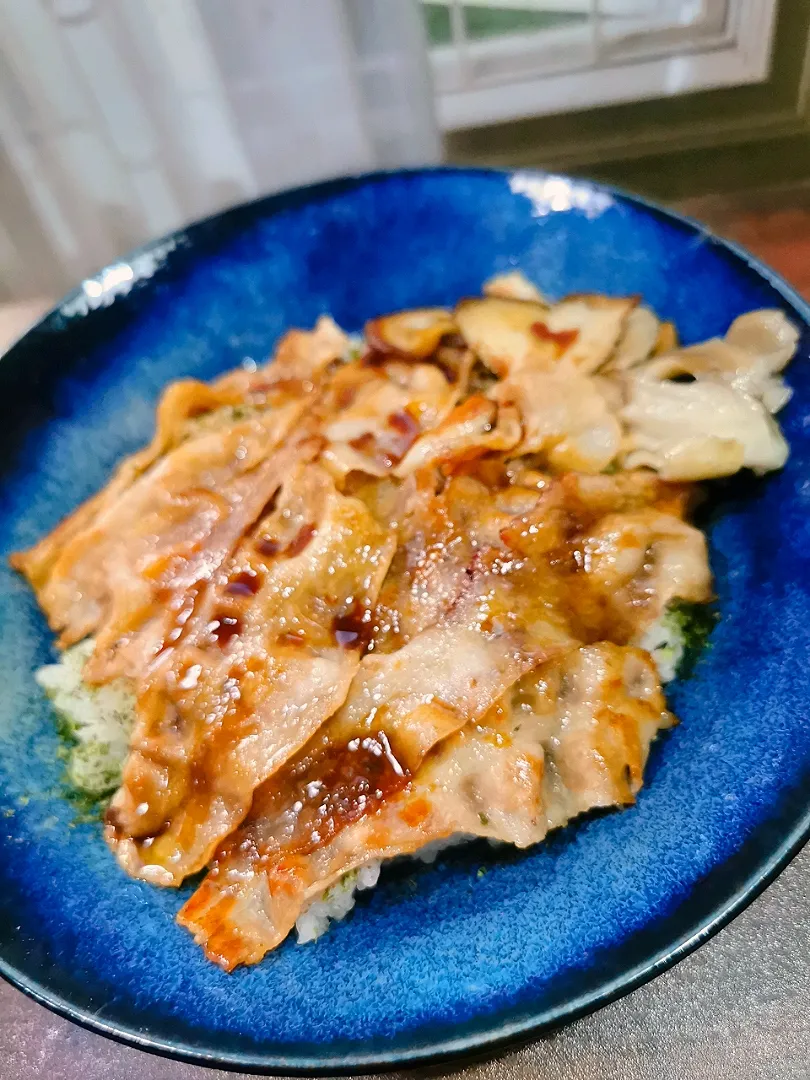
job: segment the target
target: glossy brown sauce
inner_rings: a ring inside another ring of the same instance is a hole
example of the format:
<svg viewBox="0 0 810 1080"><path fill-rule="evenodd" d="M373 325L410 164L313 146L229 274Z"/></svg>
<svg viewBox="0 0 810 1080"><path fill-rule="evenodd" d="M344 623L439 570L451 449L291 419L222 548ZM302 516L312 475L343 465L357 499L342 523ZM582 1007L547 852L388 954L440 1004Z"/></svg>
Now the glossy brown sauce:
<svg viewBox="0 0 810 1080"><path fill-rule="evenodd" d="M419 424L407 410L401 410L389 415L387 423L396 433L413 442L420 432Z"/></svg>
<svg viewBox="0 0 810 1080"><path fill-rule="evenodd" d="M368 647L373 631L373 619L370 611L358 600L348 612L340 613L333 618L332 625L332 631L338 644L345 648L358 648L364 650Z"/></svg>
<svg viewBox="0 0 810 1080"><path fill-rule="evenodd" d="M539 321L532 324L531 329L532 333L541 341L546 341L554 345L559 356L565 352L577 339L580 332L576 329L565 330L557 332L551 330L545 323Z"/></svg>
<svg viewBox="0 0 810 1080"><path fill-rule="evenodd" d="M223 648L227 646L233 638L242 632L242 621L239 616L230 612L217 612L208 626L209 633L219 646Z"/></svg>
<svg viewBox="0 0 810 1080"><path fill-rule="evenodd" d="M256 594L261 586L262 582L262 578L261 574L254 570L245 570L231 577L225 587L225 591L228 595L237 596L252 596Z"/></svg>
<svg viewBox="0 0 810 1080"><path fill-rule="evenodd" d="M280 486L273 493L263 507L256 519L257 521L261 521L272 513L275 509L277 505L280 493Z"/></svg>
<svg viewBox="0 0 810 1080"><path fill-rule="evenodd" d="M285 803L295 820L292 836L284 848L285 857L291 854L307 854L329 841L344 828L365 815L409 782L411 773L396 758L385 732L379 731L369 735L352 739L342 746L328 747L312 759L308 768L300 771Z"/></svg>
<svg viewBox="0 0 810 1080"><path fill-rule="evenodd" d="M408 408L390 414L387 419L385 428L377 437L369 431L350 441L349 445L360 453L368 457L377 465L387 470L392 468L399 463L421 433L420 425Z"/></svg>
<svg viewBox="0 0 810 1080"><path fill-rule="evenodd" d="M282 542L270 536L265 536L258 539L255 545L256 551L262 555L270 558L275 556L285 549Z"/></svg>
<svg viewBox="0 0 810 1080"><path fill-rule="evenodd" d="M391 469L398 463L399 458L380 447L372 432L367 432L349 442L350 447L367 456L382 468Z"/></svg>
<svg viewBox="0 0 810 1080"><path fill-rule="evenodd" d="M288 543L268 535L259 537L255 543L255 550L264 557L271 558L281 554L293 557L304 551L316 533L318 527L313 523L306 523L301 526L296 534Z"/></svg>
<svg viewBox="0 0 810 1080"><path fill-rule="evenodd" d="M383 351L374 347L369 347L359 360L360 366L368 368L379 368L383 366L392 359L392 351Z"/></svg>
<svg viewBox="0 0 810 1080"><path fill-rule="evenodd" d="M345 386L338 390L336 394L336 405L339 410L347 409L355 400L357 393L357 386Z"/></svg>
<svg viewBox="0 0 810 1080"><path fill-rule="evenodd" d="M300 528L295 536L290 542L285 550L285 554L290 557L296 556L304 551L313 538L317 530L315 523L304 523Z"/></svg>

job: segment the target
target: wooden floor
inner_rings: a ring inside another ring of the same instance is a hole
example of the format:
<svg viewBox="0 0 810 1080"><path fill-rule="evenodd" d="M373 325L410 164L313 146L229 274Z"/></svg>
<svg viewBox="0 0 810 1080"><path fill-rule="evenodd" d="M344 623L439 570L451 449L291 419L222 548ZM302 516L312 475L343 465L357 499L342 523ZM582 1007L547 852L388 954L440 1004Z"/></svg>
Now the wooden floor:
<svg viewBox="0 0 810 1080"><path fill-rule="evenodd" d="M690 200L678 204L678 209L706 223L714 232L739 242L785 277L797 290L810 300L810 185L791 188L773 189L733 196L713 196Z"/></svg>

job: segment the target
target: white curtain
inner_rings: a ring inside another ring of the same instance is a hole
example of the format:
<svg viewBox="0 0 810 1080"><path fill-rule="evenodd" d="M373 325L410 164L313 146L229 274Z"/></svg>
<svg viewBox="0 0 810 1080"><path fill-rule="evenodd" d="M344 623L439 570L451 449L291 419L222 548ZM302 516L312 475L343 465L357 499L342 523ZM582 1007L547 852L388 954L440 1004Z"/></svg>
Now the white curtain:
<svg viewBox="0 0 810 1080"><path fill-rule="evenodd" d="M0 299L57 294L138 243L226 205L295 184L363 169L434 162L441 156L423 27L418 0L0 0Z"/></svg>

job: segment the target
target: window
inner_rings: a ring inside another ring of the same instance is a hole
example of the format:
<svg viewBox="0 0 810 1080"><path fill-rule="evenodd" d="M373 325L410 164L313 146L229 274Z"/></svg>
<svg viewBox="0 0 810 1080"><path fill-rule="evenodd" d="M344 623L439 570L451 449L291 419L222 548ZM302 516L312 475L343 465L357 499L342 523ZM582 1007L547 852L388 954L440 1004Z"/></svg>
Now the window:
<svg viewBox="0 0 810 1080"><path fill-rule="evenodd" d="M445 130L457 130L501 121L764 80L767 74L777 0L422 0L437 94L440 125Z"/></svg>

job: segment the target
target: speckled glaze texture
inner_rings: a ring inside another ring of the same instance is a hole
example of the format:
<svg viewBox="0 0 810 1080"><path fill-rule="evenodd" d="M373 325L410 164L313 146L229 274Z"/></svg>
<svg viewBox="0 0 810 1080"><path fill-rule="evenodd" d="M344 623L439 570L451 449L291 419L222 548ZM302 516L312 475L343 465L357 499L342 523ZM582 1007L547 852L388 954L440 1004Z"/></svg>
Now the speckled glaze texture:
<svg viewBox="0 0 810 1080"><path fill-rule="evenodd" d="M150 274L94 278L17 344L0 364L2 462L0 600L0 967L30 992L105 1031L204 1061L291 1071L357 1069L477 1049L572 1017L636 984L690 948L762 886L795 850L808 831L810 648L810 437L807 308L785 285L697 227L626 197L583 183L539 175L440 170L343 180L254 203L193 227L138 264ZM788 376L796 394L782 417L792 456L784 472L767 480L743 479L714 489L707 517L721 620L692 678L672 686L671 701L683 723L656 744L637 808L580 822L526 853L477 844L448 851L434 866L394 864L348 919L315 945L286 944L259 966L227 976L208 962L172 917L189 891L165 892L124 878L105 847L97 825L79 824L60 787L61 766L50 707L32 680L32 671L53 656L51 637L26 585L6 568L5 554L32 542L105 481L116 461L149 438L156 395L168 380L188 374L205 378L248 360L262 361L285 327L311 325L322 311L353 332L371 315L408 306L454 303L494 273L518 266L552 298L571 292L638 293L690 343L725 331L734 316L756 307L782 307L802 330L801 348Z"/></svg>

